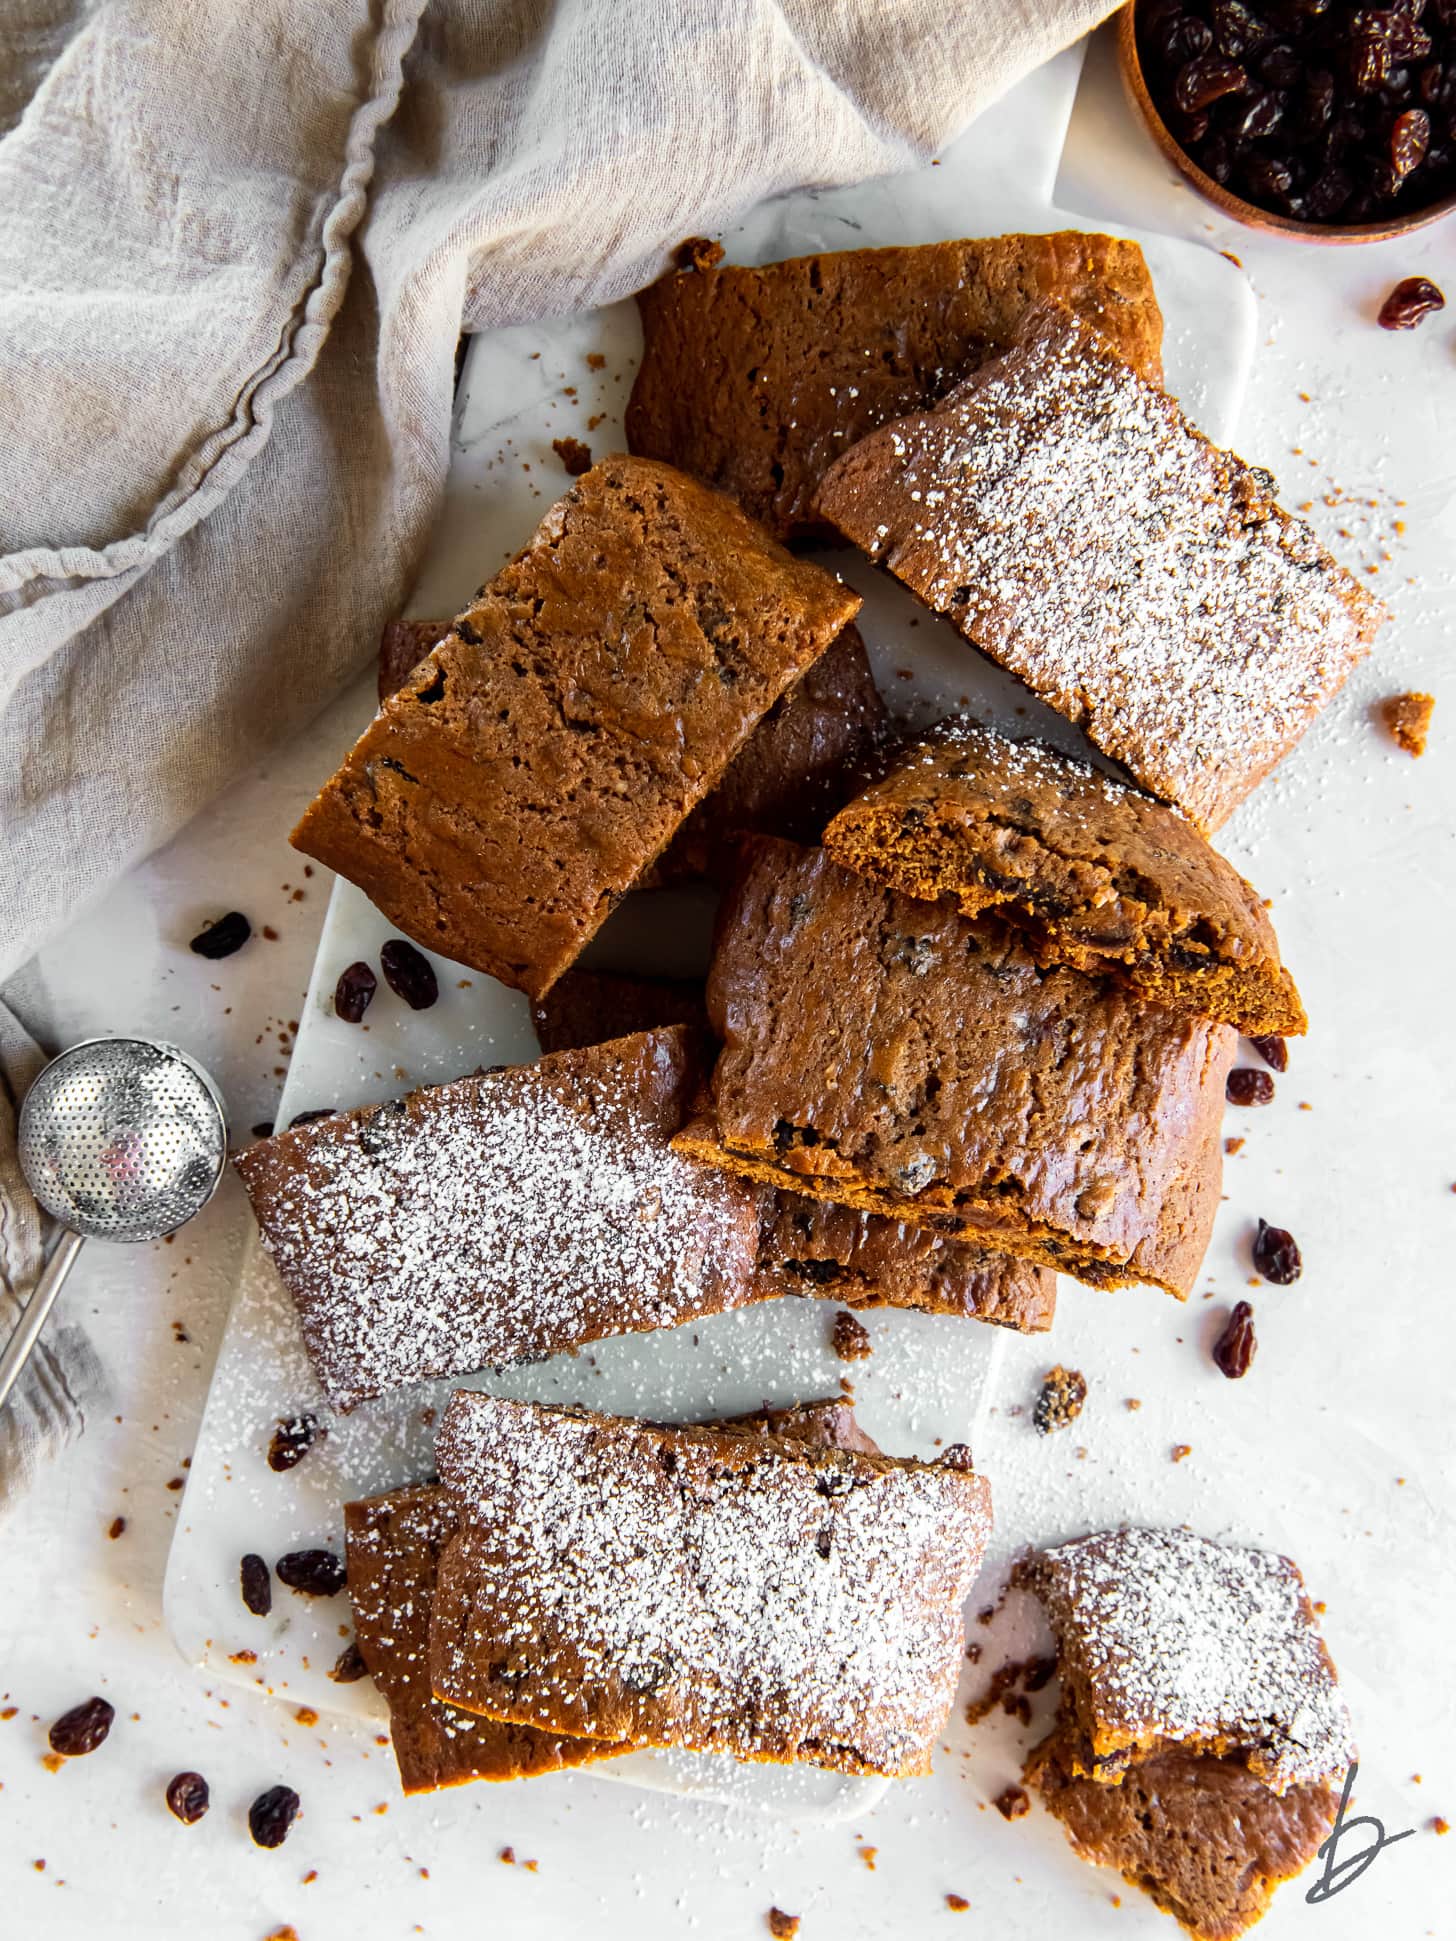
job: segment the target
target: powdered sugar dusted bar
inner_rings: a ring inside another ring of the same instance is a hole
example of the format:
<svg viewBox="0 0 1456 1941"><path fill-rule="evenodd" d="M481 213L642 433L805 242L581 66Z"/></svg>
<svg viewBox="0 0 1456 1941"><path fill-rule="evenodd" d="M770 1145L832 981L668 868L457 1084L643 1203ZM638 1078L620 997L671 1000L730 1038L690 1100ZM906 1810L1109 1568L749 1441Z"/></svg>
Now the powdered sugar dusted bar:
<svg viewBox="0 0 1456 1941"><path fill-rule="evenodd" d="M759 1230L756 1197L740 1185L668 1149L697 1077L689 1032L677 1026L418 1091L396 1102L335 1116L255 1144L235 1161L252 1200L266 1246L297 1305L309 1354L330 1400L341 1409L408 1382L549 1355L605 1335L670 1326L751 1300Z"/></svg>
<svg viewBox="0 0 1456 1941"><path fill-rule="evenodd" d="M1117 1782L1131 1762L1170 1746L1213 1755L1244 1753L1248 1770L1275 1793L1343 1775L1354 1756L1349 1715L1296 1565L1280 1555L1212 1542L1184 1529L1126 1529L1097 1533L1033 1556L1019 1567L1018 1579L1041 1598L1057 1637L1065 1707L1085 1742L1076 1771Z"/></svg>
<svg viewBox="0 0 1456 1941"><path fill-rule="evenodd" d="M953 1700L964 1639L961 1610L990 1532L990 1486L951 1456L934 1466L703 1427L671 1427L456 1392L445 1414L436 1459L462 1523L441 1559L430 1641L433 1690L445 1702L550 1731L727 1752L739 1757L890 1774L922 1773Z"/></svg>
<svg viewBox="0 0 1456 1941"><path fill-rule="evenodd" d="M441 1551L458 1530L458 1518L449 1492L440 1485L415 1485L345 1504L348 1580L359 1650L390 1711L391 1740L406 1794L442 1789L476 1780L515 1780L586 1763L629 1749L626 1745L570 1737L488 1719L442 1703L432 1695L429 1672L430 1617ZM840 1397L784 1409L766 1410L721 1425L742 1433L796 1438L818 1445L876 1452L876 1445L857 1427L849 1400Z"/></svg>
<svg viewBox="0 0 1456 1941"><path fill-rule="evenodd" d="M1208 443L1164 392L1140 378L1083 322L1055 304L1031 314L1012 345L934 407L880 428L845 454L825 476L817 504L829 521L1124 765L1142 785L1207 828L1217 827L1298 740L1364 654L1386 611L1319 546L1310 528L1275 504L1270 476Z"/></svg>

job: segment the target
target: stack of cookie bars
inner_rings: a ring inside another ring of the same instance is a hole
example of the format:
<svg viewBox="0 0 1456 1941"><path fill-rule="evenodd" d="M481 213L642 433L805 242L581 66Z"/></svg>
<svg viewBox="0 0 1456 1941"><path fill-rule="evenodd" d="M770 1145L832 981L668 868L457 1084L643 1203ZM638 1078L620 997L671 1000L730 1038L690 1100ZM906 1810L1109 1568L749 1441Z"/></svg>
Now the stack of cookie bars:
<svg viewBox="0 0 1456 1941"><path fill-rule="evenodd" d="M1051 1326L1058 1271L1099 1290L1146 1283L1188 1297L1221 1194L1221 1104L1238 1034L1298 1034L1306 1019L1262 902L1208 838L1300 736L1367 650L1383 611L1275 501L1270 476L1207 443L1160 387L1161 316L1137 245L1073 232L845 253L735 269L702 244L640 298L645 347L626 421L631 451L590 467L461 615L386 630L377 716L299 823L294 844L350 879L413 941L529 994L545 1055L266 1138L237 1160L326 1397L342 1411L408 1383L513 1363L792 1294L915 1308L1031 1331ZM389 1702L405 1789L529 1775L661 1745L893 1775L923 1771L954 1697L967 1597L990 1531L990 1488L959 1447L932 1464L881 1455L839 1401L673 1428L459 1391L441 1421L436 1480L346 1506L359 1649ZM1296 1572L1283 1561L1125 1531L1045 1555L1026 1579L1049 1603L1065 1662L1064 1717L1029 1776L1090 1857L1112 1860L1201 1936L1238 1934L1325 1835L1348 1731ZM1087 735L1087 760L959 716L908 739L895 731L854 624L859 597L788 545L830 534L860 549ZM722 890L706 985L602 976L576 960L627 893L694 876ZM1095 1579L1097 1624L1198 1593L1209 1621L1177 1664L1154 1624L1127 1624L1114 1653L1125 1686L1151 1689L1148 1729L1110 1754L1081 1637ZM1281 1766L1249 1721L1189 1736L1203 1688L1284 1692L1286 1659L1320 1690L1330 1725L1316 1766ZM1265 1843L1190 1885L1175 1861L1203 1802ZM1127 1818L1137 1786L1177 1803Z"/></svg>

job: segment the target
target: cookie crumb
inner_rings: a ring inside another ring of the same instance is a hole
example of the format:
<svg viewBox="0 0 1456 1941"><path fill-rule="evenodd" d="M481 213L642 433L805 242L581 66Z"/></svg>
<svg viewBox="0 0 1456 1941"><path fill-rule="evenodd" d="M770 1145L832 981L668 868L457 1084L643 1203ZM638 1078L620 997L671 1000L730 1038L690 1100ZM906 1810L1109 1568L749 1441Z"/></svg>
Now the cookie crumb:
<svg viewBox="0 0 1456 1941"><path fill-rule="evenodd" d="M1006 1787L1001 1794L996 1797L993 1803L1004 1819L1013 1821L1026 1815L1030 1809L1029 1795L1019 1786L1013 1784Z"/></svg>
<svg viewBox="0 0 1456 1941"><path fill-rule="evenodd" d="M859 1857L870 1871L875 1871L878 1851L878 1847L866 1845L857 1849Z"/></svg>
<svg viewBox="0 0 1456 1941"><path fill-rule="evenodd" d="M588 368L595 371L599 371L605 368L606 362L605 355L599 352L588 353L585 360Z"/></svg>
<svg viewBox="0 0 1456 1941"><path fill-rule="evenodd" d="M1179 1444L1173 1446L1170 1452L1170 1460L1174 1463L1180 1463L1192 1454L1192 1445Z"/></svg>
<svg viewBox="0 0 1456 1941"><path fill-rule="evenodd" d="M778 1941L792 1941L799 1932L801 1924L801 1917L788 1914L776 1907L772 1907L766 1918L769 1933Z"/></svg>
<svg viewBox="0 0 1456 1941"><path fill-rule="evenodd" d="M832 1326L831 1345L837 1357L846 1361L854 1361L867 1358L873 1354L873 1345L868 1331L853 1313L840 1309L835 1315Z"/></svg>
<svg viewBox="0 0 1456 1941"><path fill-rule="evenodd" d="M1240 1152L1246 1143L1244 1137L1229 1137L1224 1140L1224 1151L1226 1155L1232 1156Z"/></svg>
<svg viewBox="0 0 1456 1941"><path fill-rule="evenodd" d="M1380 705L1381 718L1387 731L1399 746L1413 757L1421 757L1425 752L1434 706L1434 696L1419 692L1407 692L1386 698Z"/></svg>
<svg viewBox="0 0 1456 1941"><path fill-rule="evenodd" d="M577 477L590 470L593 462L591 448L575 437L569 436L552 440L552 448L560 460L564 469L570 476Z"/></svg>
<svg viewBox="0 0 1456 1941"><path fill-rule="evenodd" d="M1125 1399L1124 1405L1126 1410L1130 1412L1135 1412L1141 1409L1142 1405L1140 1398L1130 1397Z"/></svg>
<svg viewBox="0 0 1456 1941"><path fill-rule="evenodd" d="M1450 1831L1449 1822L1442 1816L1434 1816L1430 1822L1431 1831L1439 1835L1445 1835Z"/></svg>
<svg viewBox="0 0 1456 1941"><path fill-rule="evenodd" d="M1045 1376L1033 1409L1033 1425L1037 1434L1045 1436L1065 1428L1080 1415L1086 1399L1088 1385L1080 1371L1069 1370L1058 1363Z"/></svg>
<svg viewBox="0 0 1456 1941"><path fill-rule="evenodd" d="M969 1910L970 1904L968 1900L960 1894L948 1892L944 1897L946 1907L951 1911L961 1912Z"/></svg>
<svg viewBox="0 0 1456 1941"><path fill-rule="evenodd" d="M127 1527L127 1521L124 1516L120 1515L113 1518L108 1528L108 1538L113 1541L121 1537Z"/></svg>
<svg viewBox="0 0 1456 1941"><path fill-rule="evenodd" d="M725 252L721 244L703 237L689 237L679 244L673 254L674 266L680 271L699 271L713 268L723 259Z"/></svg>

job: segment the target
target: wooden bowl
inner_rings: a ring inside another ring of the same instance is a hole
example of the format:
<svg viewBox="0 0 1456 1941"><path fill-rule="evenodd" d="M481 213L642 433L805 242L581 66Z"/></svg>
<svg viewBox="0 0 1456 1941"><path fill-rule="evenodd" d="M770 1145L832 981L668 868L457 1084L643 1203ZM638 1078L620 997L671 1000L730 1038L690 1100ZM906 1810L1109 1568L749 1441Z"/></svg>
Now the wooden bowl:
<svg viewBox="0 0 1456 1941"><path fill-rule="evenodd" d="M1273 213L1232 193L1204 172L1178 142L1164 122L1146 84L1137 47L1134 21L1135 0L1127 0L1118 18L1119 65L1127 91L1160 150L1207 200L1228 216L1253 229L1322 244L1354 244L1401 237L1437 221L1456 210L1456 192L1426 207L1381 221L1357 224L1305 222Z"/></svg>

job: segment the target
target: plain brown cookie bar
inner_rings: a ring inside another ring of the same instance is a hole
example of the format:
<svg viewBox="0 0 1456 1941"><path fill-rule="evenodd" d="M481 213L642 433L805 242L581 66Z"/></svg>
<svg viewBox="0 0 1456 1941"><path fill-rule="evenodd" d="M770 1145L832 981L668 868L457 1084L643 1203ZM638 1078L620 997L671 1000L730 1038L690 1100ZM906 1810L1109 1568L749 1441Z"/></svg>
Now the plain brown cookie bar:
<svg viewBox="0 0 1456 1941"><path fill-rule="evenodd" d="M964 1637L961 1609L990 1532L990 1490L957 1453L936 1466L706 1427L669 1427L456 1391L445 1413L435 1454L462 1526L442 1555L431 1625L431 1682L437 1697L468 1710L575 1736L726 1752L742 1759L809 1763L851 1772L921 1773L953 1700Z"/></svg>
<svg viewBox="0 0 1456 1941"><path fill-rule="evenodd" d="M1097 234L1062 232L836 252L749 268L725 265L670 273L638 295L645 347L625 419L630 449L679 465L732 494L784 538L820 528L814 508L816 486L833 461L876 426L933 402L1005 344L1032 304L1061 296L1151 381L1161 381L1162 320L1139 245Z"/></svg>
<svg viewBox="0 0 1456 1941"><path fill-rule="evenodd" d="M458 1520L448 1491L438 1485L415 1485L344 1505L348 1585L354 1612L356 1640L368 1670L389 1707L392 1742L405 1794L430 1791L478 1780L499 1781L530 1777L612 1756L631 1747L561 1735L487 1719L440 1702L430 1691L428 1650L430 1616L441 1549L457 1532ZM765 1410L722 1424L743 1433L795 1438L817 1446L878 1453L875 1443L859 1428L848 1400L837 1398L785 1408Z"/></svg>
<svg viewBox="0 0 1456 1941"><path fill-rule="evenodd" d="M842 810L824 833L824 846L835 861L887 887L924 900L950 896L967 918L993 907L1024 931L1042 963L1062 963L1090 973L1119 970L1133 988L1157 1002L1234 1025L1249 1034L1299 1035L1308 1025L1294 982L1281 963L1275 933L1257 894L1178 812L1084 763L1035 740L1015 740L965 720L943 723L936 733L902 752L891 772Z"/></svg>
<svg viewBox="0 0 1456 1941"><path fill-rule="evenodd" d="M545 517L528 547L494 578L376 717L293 831L293 844L355 882L386 916L416 941L538 997L552 984L710 789L766 713L854 615L860 600L819 568L789 555L728 500L667 467L622 456L592 468Z"/></svg>
<svg viewBox="0 0 1456 1941"><path fill-rule="evenodd" d="M1230 1028L1137 1002L1116 979L1040 967L1010 927L884 890L815 851L760 838L745 847L745 871L724 906L708 988L709 1019L724 1045L713 1074L710 1109L698 1110L674 1142L676 1149L763 1181L968 1238L1106 1287L1147 1281L1185 1298L1205 1253L1221 1183L1220 1127L1226 1076L1237 1039Z"/></svg>
<svg viewBox="0 0 1456 1941"><path fill-rule="evenodd" d="M1029 315L1011 346L930 410L904 417L870 434L830 469L817 499L827 520L1124 766L1139 784L1207 829L1216 828L1297 742L1366 652L1386 611L1319 546L1310 527L1278 507L1269 475L1210 445L1164 392L1136 375L1085 323L1058 305Z"/></svg>
<svg viewBox="0 0 1456 1941"><path fill-rule="evenodd" d="M1335 1820L1337 1792L1326 1784L1294 1786L1278 1797L1237 1762L1167 1750L1135 1765L1115 1787L1077 1776L1071 1728L1062 1727L1033 1751L1022 1777L1064 1827L1080 1859L1117 1869L1128 1884L1141 1890L1199 1941L1232 1941L1263 1917L1278 1885L1302 1872L1316 1856Z"/></svg>
<svg viewBox="0 0 1456 1941"><path fill-rule="evenodd" d="M1343 1777L1354 1756L1349 1715L1299 1571L1287 1557L1251 1548L1216 1543L1185 1529L1125 1528L1095 1533L1031 1556L1018 1566L1014 1581L1040 1598L1056 1637L1065 1716L1078 1730L1073 1771L1101 1783L1116 1784L1134 1761L1171 1748L1212 1757L1238 1756L1253 1777L1273 1793Z"/></svg>
<svg viewBox="0 0 1456 1941"><path fill-rule="evenodd" d="M834 1202L776 1188L764 1188L760 1202L760 1237L754 1275L754 1289L765 1295L811 1294L828 1297L852 1308L901 1308L970 1318L1028 1333L1046 1332L1055 1316L1055 1273L1030 1261L966 1240Z"/></svg>
<svg viewBox="0 0 1456 1941"><path fill-rule="evenodd" d="M759 1189L759 1241L753 1285L764 1296L828 1295L852 1307L890 1306L965 1316L1031 1333L1049 1329L1055 1312L1055 1275L1030 1261L859 1210L772 1188ZM631 1031L679 1022L697 1025L705 1042L709 1032L702 984L572 970L531 1011L543 1051L596 1043Z"/></svg>
<svg viewBox="0 0 1456 1941"><path fill-rule="evenodd" d="M754 1281L758 1236L757 1198L737 1183L670 1150L669 1142L699 1081L700 1063L691 1032L677 1026L413 1092L400 1100L331 1117L258 1142L235 1158L269 1252L299 1311L310 1360L330 1401L341 1410L408 1382L538 1358L611 1334L669 1326L761 1298Z"/></svg>
<svg viewBox="0 0 1456 1941"><path fill-rule="evenodd" d="M862 638L851 622L763 718L708 796L695 808L664 851L638 878L637 888L657 887L689 878L720 875L735 834L745 831L782 834L800 840L817 840L828 818L869 778L890 738L888 713L876 687ZM379 654L379 689L382 702L399 688L430 649L451 632L452 620L391 621L382 632Z"/></svg>
<svg viewBox="0 0 1456 1941"><path fill-rule="evenodd" d="M890 717L876 686L860 631L851 623L764 716L709 796L691 813L663 854L639 881L643 888L703 876L720 879L731 873L736 837L744 833L772 833L803 841L818 840L831 816L877 773L891 738Z"/></svg>

